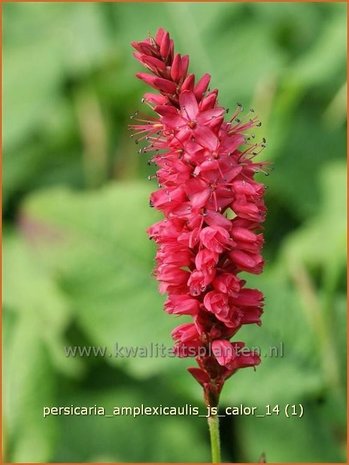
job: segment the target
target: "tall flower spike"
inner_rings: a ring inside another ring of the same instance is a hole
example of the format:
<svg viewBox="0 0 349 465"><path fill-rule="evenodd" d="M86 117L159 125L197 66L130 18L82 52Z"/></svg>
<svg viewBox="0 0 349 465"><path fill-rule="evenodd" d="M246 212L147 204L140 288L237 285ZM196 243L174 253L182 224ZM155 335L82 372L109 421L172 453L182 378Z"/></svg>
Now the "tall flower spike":
<svg viewBox="0 0 349 465"><path fill-rule="evenodd" d="M160 292L168 294L164 309L171 314L192 316L193 322L180 325L171 333L175 343L174 350L179 357L194 356L199 366L188 370L202 386L207 405L217 406L224 382L241 367L254 367L261 362L257 353L243 349L243 342L230 340L244 324L260 324L264 297L259 290L246 288L244 279L239 278L239 272L260 273L264 267L261 252L263 237L261 224L265 218L266 210L263 199L265 186L253 179L258 171L265 172L265 162L255 162L254 158L265 147L265 139L260 143L251 143L246 131L261 124L251 112L244 121L240 116L243 110L240 103L229 120L224 118L226 111L217 102L217 90L209 91L210 75L206 74L196 81L194 74L188 74L189 58L174 52L173 41L165 30L159 29L155 37L132 43L137 60L148 69L150 73L138 73L137 77L160 93L146 93L143 100L155 111L156 117L141 119L132 126L138 139L147 139L148 145L143 152L154 152L152 160L158 167L156 177L161 187L151 194L150 205L163 213L164 219L148 228L148 234L157 244L155 275L160 284Z"/></svg>

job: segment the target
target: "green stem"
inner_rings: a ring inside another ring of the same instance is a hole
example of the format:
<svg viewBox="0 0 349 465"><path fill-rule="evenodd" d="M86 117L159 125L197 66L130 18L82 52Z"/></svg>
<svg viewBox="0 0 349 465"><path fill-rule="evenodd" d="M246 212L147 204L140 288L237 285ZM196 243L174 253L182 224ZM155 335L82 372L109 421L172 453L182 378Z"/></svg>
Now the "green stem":
<svg viewBox="0 0 349 465"><path fill-rule="evenodd" d="M218 415L213 415L208 417L208 422L210 435L211 447L212 463L221 463L220 448L219 422L219 420Z"/></svg>

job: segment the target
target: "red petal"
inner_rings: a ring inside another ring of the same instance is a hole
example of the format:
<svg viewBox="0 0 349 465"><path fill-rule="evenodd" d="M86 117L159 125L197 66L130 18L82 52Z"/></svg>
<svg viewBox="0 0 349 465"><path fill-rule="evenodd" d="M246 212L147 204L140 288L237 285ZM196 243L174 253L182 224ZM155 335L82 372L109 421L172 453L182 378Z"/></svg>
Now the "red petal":
<svg viewBox="0 0 349 465"><path fill-rule="evenodd" d="M136 77L142 80L152 87L161 91L165 93L174 94L176 91L176 86L173 82L166 79L160 78L153 76L150 75L146 73L138 73L137 72Z"/></svg>
<svg viewBox="0 0 349 465"><path fill-rule="evenodd" d="M173 129L179 129L185 125L186 123L186 121L178 115L175 116L173 115L169 116L164 116L161 118L161 122L166 126Z"/></svg>
<svg viewBox="0 0 349 465"><path fill-rule="evenodd" d="M173 61L174 53L174 43L172 39L170 39L170 48L169 52L168 57L171 63Z"/></svg>
<svg viewBox="0 0 349 465"><path fill-rule="evenodd" d="M209 188L207 188L202 191L188 196L190 199L191 204L194 209L198 209L204 207L206 203L209 198L211 193Z"/></svg>
<svg viewBox="0 0 349 465"><path fill-rule="evenodd" d="M131 42L132 47L136 49L139 52L148 54L152 54L153 52L153 48L149 42L147 41L143 41L141 42Z"/></svg>
<svg viewBox="0 0 349 465"><path fill-rule="evenodd" d="M199 114L197 120L200 124L206 125L208 123L212 122L213 119L219 118L223 115L224 111L224 109L220 108L215 108L213 109L207 110L200 113Z"/></svg>
<svg viewBox="0 0 349 465"><path fill-rule="evenodd" d="M163 38L165 34L165 30L163 28L159 28L156 34L155 39L156 43L160 46Z"/></svg>
<svg viewBox="0 0 349 465"><path fill-rule="evenodd" d="M189 120L195 120L197 116L199 110L197 101L193 92L189 91L183 91L179 96L179 101L182 112L183 115L183 111L186 116L187 116Z"/></svg>
<svg viewBox="0 0 349 465"><path fill-rule="evenodd" d="M211 92L206 96L203 99L200 104L200 106L201 110L205 110L213 108L216 103L218 91L215 88L215 90Z"/></svg>
<svg viewBox="0 0 349 465"><path fill-rule="evenodd" d="M181 88L182 91L186 90L190 90L192 91L194 87L195 79L195 78L194 74L189 74L184 81Z"/></svg>
<svg viewBox="0 0 349 465"><path fill-rule="evenodd" d="M206 74L203 75L196 85L194 89L194 92L197 99L200 100L202 99L203 95L207 89L209 85L211 77L210 75L206 73Z"/></svg>
<svg viewBox="0 0 349 465"><path fill-rule="evenodd" d="M156 78L154 82L156 86L159 90L164 92L166 93L173 94L176 92L176 88L177 88L175 83L166 79L160 78Z"/></svg>
<svg viewBox="0 0 349 465"><path fill-rule="evenodd" d="M143 99L144 97L144 100L150 103L157 105L165 105L168 101L167 97L163 96L164 95L149 93L145 93Z"/></svg>
<svg viewBox="0 0 349 465"><path fill-rule="evenodd" d="M226 340L215 340L212 344L212 350L214 355L218 362L221 366L225 366L229 364L229 363L234 357L235 353L233 345L228 341Z"/></svg>
<svg viewBox="0 0 349 465"><path fill-rule="evenodd" d="M154 110L155 112L162 116L170 117L175 116L179 116L177 109L169 105L159 105L154 108Z"/></svg>
<svg viewBox="0 0 349 465"><path fill-rule="evenodd" d="M181 76L181 58L180 54L176 54L173 61L171 68L171 77L174 81L178 81Z"/></svg>
<svg viewBox="0 0 349 465"><path fill-rule="evenodd" d="M199 126L195 131L195 138L197 143L208 149L212 151L216 151L218 144L218 139L214 133L207 127L203 126Z"/></svg>
<svg viewBox="0 0 349 465"><path fill-rule="evenodd" d="M141 72L139 73L137 73L136 76L137 78L142 80L149 85L156 88L156 87L154 83L155 79L156 79L155 76L153 76L149 74Z"/></svg>
<svg viewBox="0 0 349 465"><path fill-rule="evenodd" d="M170 37L168 32L165 32L165 33L162 38L160 48L160 53L163 57L167 57L168 54L170 50Z"/></svg>
<svg viewBox="0 0 349 465"><path fill-rule="evenodd" d="M188 71L189 63L189 56L187 55L183 55L181 61L181 74L183 78L186 77Z"/></svg>
<svg viewBox="0 0 349 465"><path fill-rule="evenodd" d="M164 71L166 68L166 66L164 62L156 58L151 56L144 55L138 60L140 61L144 64L148 66L151 70L155 72L158 71Z"/></svg>

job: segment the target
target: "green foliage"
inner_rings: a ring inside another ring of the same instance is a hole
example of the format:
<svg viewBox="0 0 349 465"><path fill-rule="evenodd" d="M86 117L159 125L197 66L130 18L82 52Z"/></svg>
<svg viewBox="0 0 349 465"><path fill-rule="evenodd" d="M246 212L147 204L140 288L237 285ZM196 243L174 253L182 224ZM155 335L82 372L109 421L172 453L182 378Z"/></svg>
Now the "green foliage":
<svg viewBox="0 0 349 465"><path fill-rule="evenodd" d="M204 417L87 417L51 416L43 419L43 406L100 405L110 411L114 405L194 405L203 408L201 389L185 370L194 361L172 358L114 357L114 346L148 346L151 342L171 346L170 330L184 318L171 317L162 312L163 299L151 274L155 250L144 230L159 217L146 205L153 186L143 179L154 171L138 153L127 131L129 114L139 107L144 86L131 76L139 69L132 58L129 41L141 39L161 25L171 30L180 52L190 53L193 72L212 72L212 87L219 87L222 106L233 108L238 101L255 108L264 124L257 137L266 137L269 145L260 158L271 160L275 168L271 177L262 180L267 183L266 270L261 276L247 277L250 286L262 289L267 299L262 327L245 327L237 337L261 349L262 363L256 370L242 369L224 386L221 407L243 404L263 409L268 404L303 403L304 418L267 417L225 417L222 427L224 461L256 461L264 451L268 462L333 462L345 460L345 249L346 245L345 130L345 57L346 7L339 3L215 3L82 4L12 3L4 4L4 281L4 415L6 460L22 462L209 461L208 435ZM66 357L65 346L107 346L107 356ZM283 345L283 356L269 356L270 347Z"/></svg>

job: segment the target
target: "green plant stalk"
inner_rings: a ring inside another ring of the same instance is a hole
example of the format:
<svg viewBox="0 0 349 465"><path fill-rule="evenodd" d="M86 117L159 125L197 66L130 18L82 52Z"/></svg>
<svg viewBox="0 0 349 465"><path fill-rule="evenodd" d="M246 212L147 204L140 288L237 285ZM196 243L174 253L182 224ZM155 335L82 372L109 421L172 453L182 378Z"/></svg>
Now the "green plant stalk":
<svg viewBox="0 0 349 465"><path fill-rule="evenodd" d="M215 415L210 415L208 418L208 422L210 435L211 447L212 463L221 463L220 445L219 422L219 418L217 414Z"/></svg>

